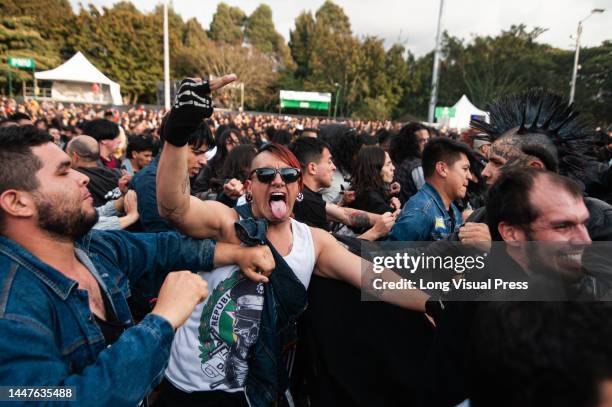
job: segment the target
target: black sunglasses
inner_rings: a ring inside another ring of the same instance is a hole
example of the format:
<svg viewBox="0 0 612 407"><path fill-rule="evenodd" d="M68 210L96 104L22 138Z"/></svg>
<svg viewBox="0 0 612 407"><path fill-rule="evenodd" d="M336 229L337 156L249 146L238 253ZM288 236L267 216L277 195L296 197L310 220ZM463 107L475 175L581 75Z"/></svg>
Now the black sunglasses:
<svg viewBox="0 0 612 407"><path fill-rule="evenodd" d="M300 170L295 168L265 168L258 168L250 172L249 178L255 173L257 177L260 182L269 184L276 178L276 174L280 174L282 180L286 183L291 183L295 182L300 178L301 174Z"/></svg>

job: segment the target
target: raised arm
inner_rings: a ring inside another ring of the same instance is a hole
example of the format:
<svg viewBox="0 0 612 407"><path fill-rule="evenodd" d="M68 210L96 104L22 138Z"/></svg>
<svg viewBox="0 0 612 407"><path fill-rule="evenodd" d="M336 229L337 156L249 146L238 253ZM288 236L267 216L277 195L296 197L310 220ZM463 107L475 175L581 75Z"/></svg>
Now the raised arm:
<svg viewBox="0 0 612 407"><path fill-rule="evenodd" d="M157 201L159 214L170 221L182 232L193 237L207 237L219 240L237 242L233 229L233 223L237 217L234 211L220 203L212 201L202 201L190 195L190 186L188 172L188 149L187 140L205 118L212 114L212 101L209 93L237 79L234 75L227 75L210 82L188 79L181 83L174 106L168 114L161 131L165 142L161 155L157 173Z"/></svg>
<svg viewBox="0 0 612 407"><path fill-rule="evenodd" d="M187 158L188 146L177 147L169 143L165 143L159 162L156 181L157 204L160 216L168 220L183 233L189 236L201 238L211 238L224 241L237 242L233 232L233 223L237 218L234 211L221 203L213 201L202 201L190 195L190 187L187 166Z"/></svg>

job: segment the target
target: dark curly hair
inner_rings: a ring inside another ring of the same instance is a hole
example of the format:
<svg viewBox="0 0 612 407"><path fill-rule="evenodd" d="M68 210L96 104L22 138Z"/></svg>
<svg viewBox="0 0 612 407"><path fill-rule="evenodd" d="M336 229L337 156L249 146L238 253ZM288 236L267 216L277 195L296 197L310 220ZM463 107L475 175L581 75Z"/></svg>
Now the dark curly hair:
<svg viewBox="0 0 612 407"><path fill-rule="evenodd" d="M250 170L251 163L257 151L253 145L248 144L244 144L235 147L227 156L222 168L221 175L224 180L228 179L235 178L244 183L248 177Z"/></svg>
<svg viewBox="0 0 612 407"><path fill-rule="evenodd" d="M352 174L354 167L354 161L360 148L365 144L365 138L354 129L341 124L326 125L321 127L319 137L330 146L334 163L338 169L345 174Z"/></svg>
<svg viewBox="0 0 612 407"><path fill-rule="evenodd" d="M408 123L402 127L396 136L391 141L389 149L389 153L392 160L396 165L400 165L406 158L416 158L419 156L418 149L418 142L416 132L422 130L426 130L430 132L429 128L419 123Z"/></svg>

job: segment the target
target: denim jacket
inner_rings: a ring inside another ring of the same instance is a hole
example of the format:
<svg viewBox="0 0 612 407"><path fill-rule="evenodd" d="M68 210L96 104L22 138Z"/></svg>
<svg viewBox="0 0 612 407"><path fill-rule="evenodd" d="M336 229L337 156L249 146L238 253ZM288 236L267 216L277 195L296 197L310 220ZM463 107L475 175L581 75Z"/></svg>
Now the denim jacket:
<svg viewBox="0 0 612 407"><path fill-rule="evenodd" d="M130 184L130 188L134 190L138 197L137 204L138 202L139 222L145 232L163 232L176 230L171 223L159 215L157 204L156 189L156 177L159 160L159 155L147 166L135 174Z"/></svg>
<svg viewBox="0 0 612 407"><path fill-rule="evenodd" d="M307 306L307 293L305 288L282 257L266 238L267 224L265 220L253 219L250 205L246 204L235 208L243 219L236 223L237 235L243 243L250 246L258 244L267 244L271 250L274 258L276 267L270 276L270 282L265 286L264 295L264 305L258 339L255 345L249 361L249 370L245 385L245 393L250 407L285 406L293 406L292 398L289 392L289 377L283 358L285 352L291 349L297 341L297 319L305 310Z"/></svg>
<svg viewBox="0 0 612 407"><path fill-rule="evenodd" d="M454 219L452 219L445 207L441 197L431 184L425 183L418 193L412 196L403 208L399 217L392 229L389 236L390 240L405 241L435 241L444 239L453 232L459 229L461 225L461 213L454 203L451 203L450 210L453 214Z"/></svg>
<svg viewBox="0 0 612 407"><path fill-rule="evenodd" d="M185 269L212 270L215 245L214 241L190 239L175 232L155 234L133 234L121 231L94 231L76 243L75 253L96 279L111 305L118 320L128 327L115 343L108 347L89 307L87 291L78 289L78 283L40 260L14 241L0 236L0 386L74 386L76 395L76 406L136 406L161 379L168 360L174 333L171 324L162 317L150 314L134 326L126 299L130 294L130 285L144 277L159 286L169 271Z"/></svg>

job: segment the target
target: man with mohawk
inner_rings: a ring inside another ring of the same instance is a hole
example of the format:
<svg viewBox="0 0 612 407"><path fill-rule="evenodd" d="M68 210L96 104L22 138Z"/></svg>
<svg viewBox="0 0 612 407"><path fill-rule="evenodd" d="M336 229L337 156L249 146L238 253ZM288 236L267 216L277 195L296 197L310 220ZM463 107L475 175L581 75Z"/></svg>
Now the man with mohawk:
<svg viewBox="0 0 612 407"><path fill-rule="evenodd" d="M486 179L488 186L492 186L503 172L513 168L524 168L529 167L545 169L567 176L578 182L588 191L590 186L598 182L600 172L607 169L602 168L600 163L586 155L595 141L594 134L586 131L577 111L559 96L542 89L532 89L524 93L506 96L496 100L486 108L490 113L490 124L478 119L472 120L471 127L488 134L492 142L489 157L489 161L482 174ZM592 239L602 241L612 240L612 206L598 199L584 197L590 216L587 228ZM467 220L467 225L459 233L460 239L468 235L474 223L485 223L486 212L484 207L475 211Z"/></svg>
<svg viewBox="0 0 612 407"><path fill-rule="evenodd" d="M492 144L489 154L489 162L482 173L491 189L486 207L475 211L459 234L462 241L470 232L470 227L487 224L494 241L514 242L496 253L495 270L525 272L525 281L545 287L550 276L560 277L570 306L579 298L597 300L605 297L605 279L600 278L592 285L593 269L583 270L582 254L593 240L612 240L612 206L593 198L583 198L579 184L555 173L579 180L583 187L591 182L594 162L585 155L593 136L585 131L576 111L560 97L540 89L535 89L522 94L504 97L489 105L490 123L474 120L471 126L490 136ZM561 383L567 376L557 372L551 388L533 365L523 369L529 376L529 385L501 388L517 378L504 366L504 362L518 366L515 359L511 361L502 352L491 367L477 364L478 349L465 352L474 335L473 327L482 319L503 317L487 307L486 301L495 297L482 297L482 302L440 301L442 310L436 319L436 336L432 342L431 359L426 376L430 384L426 392L427 406L452 406L469 397L472 406L490 405L477 400L477 396L490 391L501 397L495 406L542 405L518 401L517 395L525 395L532 402L535 398L528 387L532 385L550 398L550 405L586 405L571 402L557 403L555 399L569 399ZM553 241L560 245L564 244L581 254L572 257L573 267L581 272L567 279L559 252L547 251L548 245L532 246L534 250L526 250L519 255L512 249L531 241ZM489 368L501 366L492 377L489 387L472 379ZM553 360L561 360L560 365L567 366L561 346L545 355ZM535 309L548 303L545 295L532 304ZM539 369L550 373L555 367L547 360ZM594 370L582 358L581 363L587 376ZM562 343L561 335L545 339ZM507 335L508 341L497 344L503 346L511 342L513 333ZM523 325L524 330L531 330L533 326ZM526 348L521 357L529 354ZM554 271L559 274L545 274ZM595 338L604 341L608 338Z"/></svg>

